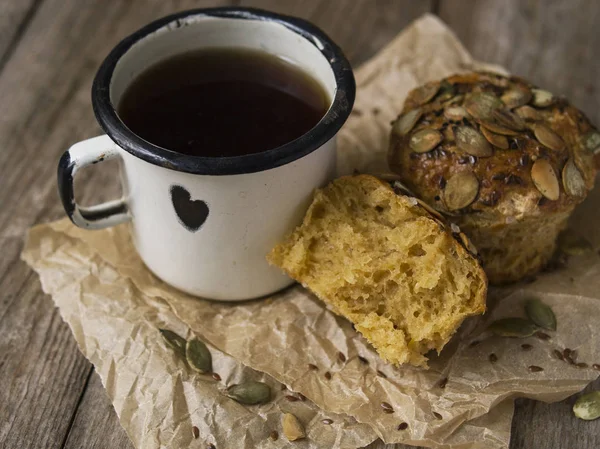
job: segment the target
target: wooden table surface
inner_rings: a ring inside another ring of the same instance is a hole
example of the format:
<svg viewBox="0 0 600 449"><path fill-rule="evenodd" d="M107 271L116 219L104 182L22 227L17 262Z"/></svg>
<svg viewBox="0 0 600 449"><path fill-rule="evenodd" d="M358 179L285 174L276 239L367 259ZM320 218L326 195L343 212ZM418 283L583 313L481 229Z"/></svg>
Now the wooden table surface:
<svg viewBox="0 0 600 449"><path fill-rule="evenodd" d="M0 447L8 449L41 448L132 448L91 364L81 355L67 325L62 321L50 298L43 294L37 277L19 258L27 227L64 216L56 191L56 162L62 152L75 142L100 134L89 103L92 78L102 59L119 40L147 22L173 12L191 8L221 5L257 6L310 19L326 31L341 46L355 67L372 55L416 17L432 11L449 24L477 59L498 63L556 93L565 94L596 123L600 123L600 2L594 0L215 0L4 0L0 1L0 312ZM594 449L600 447L600 422L582 422L571 415L572 399L551 405L518 399L511 442L512 449ZM119 190L110 162L80 175L76 186L82 202L93 203L114 197ZM382 443L373 443L369 449L384 448Z"/></svg>

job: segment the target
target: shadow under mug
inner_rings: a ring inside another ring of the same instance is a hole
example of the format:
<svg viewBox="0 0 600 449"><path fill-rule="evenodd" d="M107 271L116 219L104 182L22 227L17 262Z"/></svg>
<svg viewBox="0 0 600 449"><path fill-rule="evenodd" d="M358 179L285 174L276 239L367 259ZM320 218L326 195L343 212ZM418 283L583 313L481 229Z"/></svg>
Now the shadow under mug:
<svg viewBox="0 0 600 449"><path fill-rule="evenodd" d="M59 162L58 175L59 192L66 212L75 225L89 229L99 229L131 221L131 231L136 248L147 267L164 281L188 293L206 298L234 301L266 296L294 282L266 262L265 255L300 222L315 188L322 186L334 177L336 156L335 136L351 112L355 94L355 83L350 65L340 50L324 33L309 22L256 9L238 8L213 8L182 12L153 22L121 41L104 60L95 78L92 90L92 102L95 114L106 135L79 142L66 151ZM292 61L321 83L332 100L329 108L318 124L306 134L280 147L260 153L221 158L184 155L149 143L130 131L118 117L115 106L131 82L148 67L173 55L204 47L231 47L259 49ZM87 208L78 206L74 199L73 178L80 168L113 158L121 158L124 198Z"/></svg>

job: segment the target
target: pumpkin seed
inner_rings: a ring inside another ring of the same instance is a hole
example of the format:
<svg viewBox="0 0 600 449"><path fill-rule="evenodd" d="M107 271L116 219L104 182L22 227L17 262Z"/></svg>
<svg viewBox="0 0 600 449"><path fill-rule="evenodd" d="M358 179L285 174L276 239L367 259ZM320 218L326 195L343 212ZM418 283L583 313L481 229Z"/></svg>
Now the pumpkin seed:
<svg viewBox="0 0 600 449"><path fill-rule="evenodd" d="M584 146L585 144L586 149L595 154L600 150L600 133L594 131L590 131L583 136Z"/></svg>
<svg viewBox="0 0 600 449"><path fill-rule="evenodd" d="M423 201L415 197L411 197L416 201L416 203L436 218L443 221L444 217L436 210Z"/></svg>
<svg viewBox="0 0 600 449"><path fill-rule="evenodd" d="M395 173L387 172L383 172L381 173L377 173L373 175L383 180L392 184L396 181L400 182L401 178L401 176Z"/></svg>
<svg viewBox="0 0 600 449"><path fill-rule="evenodd" d="M459 121L465 118L469 115L467 111L464 107L460 106L449 106L451 107L447 107L444 111L444 115L446 119Z"/></svg>
<svg viewBox="0 0 600 449"><path fill-rule="evenodd" d="M483 135L473 128L466 126L458 126L455 132L455 136L458 148L466 153L480 157L487 157L491 156L493 152L491 147Z"/></svg>
<svg viewBox="0 0 600 449"><path fill-rule="evenodd" d="M529 106L525 105L517 108L514 111L518 116L525 120L534 121L538 121L542 119L541 114L535 109Z"/></svg>
<svg viewBox="0 0 600 449"><path fill-rule="evenodd" d="M565 144L563 140L556 133L546 126L540 124L533 127L534 134L540 143L549 148L556 151L561 151L565 148Z"/></svg>
<svg viewBox="0 0 600 449"><path fill-rule="evenodd" d="M585 181L581 173L576 166L572 159L569 159L563 168L562 173L562 180L564 188L567 194L571 196L577 197L581 197L585 196L586 188Z"/></svg>
<svg viewBox="0 0 600 449"><path fill-rule="evenodd" d="M416 89L411 92L410 96L419 106L429 102L432 98L436 95L440 88L440 83L436 82L428 83Z"/></svg>
<svg viewBox="0 0 600 449"><path fill-rule="evenodd" d="M430 151L434 149L443 139L442 134L434 129L427 128L421 130L414 133L410 139L409 145L412 150L417 153L425 153Z"/></svg>
<svg viewBox="0 0 600 449"><path fill-rule="evenodd" d="M407 134L411 131L422 115L422 108L417 108L403 114L395 121L393 125L392 130L396 135L403 136Z"/></svg>
<svg viewBox="0 0 600 449"><path fill-rule="evenodd" d="M182 357L185 358L186 354L186 340L174 332L166 329L159 329L160 333L167 344L169 346L177 353Z"/></svg>
<svg viewBox="0 0 600 449"><path fill-rule="evenodd" d="M399 180L395 180L394 182L393 180L393 188L398 190L401 193L407 196L414 196L414 193L407 187L401 182Z"/></svg>
<svg viewBox="0 0 600 449"><path fill-rule="evenodd" d="M448 180L443 194L446 207L450 210L458 210L468 206L474 201L477 196L479 189L479 181L473 173L469 172L462 172L454 175Z"/></svg>
<svg viewBox="0 0 600 449"><path fill-rule="evenodd" d="M490 119L494 110L503 106L502 101L493 94L486 92L476 92L468 95L465 99L464 106L470 115L479 120L486 120Z"/></svg>
<svg viewBox="0 0 600 449"><path fill-rule="evenodd" d="M459 235L461 241L465 247L472 255L476 256L478 255L478 251L474 244L471 241L465 234L461 232Z"/></svg>
<svg viewBox="0 0 600 449"><path fill-rule="evenodd" d="M439 92L439 96L436 100L440 102L444 102L451 99L454 95L455 91L454 85L450 84L447 80L443 80L440 84Z"/></svg>
<svg viewBox="0 0 600 449"><path fill-rule="evenodd" d="M524 87L514 87L504 93L501 97L502 102L506 105L507 108L512 109L526 105L531 100L532 96L531 91Z"/></svg>
<svg viewBox="0 0 600 449"><path fill-rule="evenodd" d="M463 102L465 96L463 94L459 94L459 95L454 96L445 103L447 105L451 105L461 103Z"/></svg>
<svg viewBox="0 0 600 449"><path fill-rule="evenodd" d="M492 119L494 123L504 128L514 131L520 131L525 129L525 124L521 118L517 115L512 112L505 109L495 109L492 114Z"/></svg>
<svg viewBox="0 0 600 449"><path fill-rule="evenodd" d="M481 125L486 128L495 133L508 136L514 136L519 134L518 132L502 126L490 121L481 121Z"/></svg>
<svg viewBox="0 0 600 449"><path fill-rule="evenodd" d="M557 324L555 315L550 307L538 299L530 299L525 304L525 311L530 320L538 326L544 329L555 331L557 328Z"/></svg>
<svg viewBox="0 0 600 449"><path fill-rule="evenodd" d="M540 89L532 89L531 92L533 96L532 101L533 105L539 108L544 108L549 106L554 103L555 99L552 93L548 91Z"/></svg>
<svg viewBox="0 0 600 449"><path fill-rule="evenodd" d="M242 404L251 405L266 403L271 399L271 390L269 386L263 382L253 381L249 381L235 385L227 389L227 396Z"/></svg>
<svg viewBox="0 0 600 449"><path fill-rule="evenodd" d="M495 321L490 325L488 329L497 336L506 337L527 337L533 335L536 330L535 324L528 320L523 318L504 318Z"/></svg>
<svg viewBox="0 0 600 449"><path fill-rule="evenodd" d="M600 391L595 391L585 394L578 398L573 407L573 411L576 417L585 420L594 420L600 417Z"/></svg>
<svg viewBox="0 0 600 449"><path fill-rule="evenodd" d="M558 238L558 246L560 251L565 254L571 256L576 256L583 255L592 251L593 251L592 245L589 241L582 237L569 230L568 230L561 233Z"/></svg>
<svg viewBox="0 0 600 449"><path fill-rule="evenodd" d="M499 148L504 149L509 149L509 144L508 139L503 135L498 134L494 133L485 127L483 126L479 129L483 135L489 143Z"/></svg>
<svg viewBox="0 0 600 449"><path fill-rule="evenodd" d="M200 373L208 373L212 371L212 359L211 354L206 345L200 340L195 338L187 342L186 349L186 358L190 368Z"/></svg>
<svg viewBox="0 0 600 449"><path fill-rule="evenodd" d="M285 413L282 419L282 426L283 432L286 437L289 441L294 441L302 439L306 437L306 434L304 428L296 416L290 413Z"/></svg>
<svg viewBox="0 0 600 449"><path fill-rule="evenodd" d="M549 161L545 159L537 159L532 166L531 175L534 184L543 196L550 200L557 200L560 194L560 190L558 180L556 174Z"/></svg>

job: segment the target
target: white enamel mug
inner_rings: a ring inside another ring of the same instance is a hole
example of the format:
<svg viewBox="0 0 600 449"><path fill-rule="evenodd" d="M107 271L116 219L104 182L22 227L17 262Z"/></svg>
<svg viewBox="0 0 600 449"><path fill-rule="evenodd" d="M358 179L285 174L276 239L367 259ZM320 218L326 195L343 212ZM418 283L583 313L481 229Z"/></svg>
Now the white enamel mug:
<svg viewBox="0 0 600 449"><path fill-rule="evenodd" d="M355 83L350 65L338 47L320 30L306 21L255 9L237 8L214 8L182 12L151 23L120 42L105 59L96 76L92 90L92 102L95 114L106 135L74 144L60 159L58 171L59 193L68 216L78 226L89 229L99 229L130 221L133 239L138 252L149 269L166 282L183 291L206 298L232 301L249 299L267 295L290 285L292 281L266 262L265 255L300 222L314 190L328 182L335 174L335 136L351 111L355 95ZM221 158L184 155L149 143L131 132L119 118L115 109L123 93L136 77L147 68L171 56L204 47L237 47L257 49L282 57L300 67L322 84L331 99L330 107L318 124L306 134L282 146L260 153ZM121 158L124 198L87 208L78 206L74 199L73 180L78 169L112 158Z"/></svg>

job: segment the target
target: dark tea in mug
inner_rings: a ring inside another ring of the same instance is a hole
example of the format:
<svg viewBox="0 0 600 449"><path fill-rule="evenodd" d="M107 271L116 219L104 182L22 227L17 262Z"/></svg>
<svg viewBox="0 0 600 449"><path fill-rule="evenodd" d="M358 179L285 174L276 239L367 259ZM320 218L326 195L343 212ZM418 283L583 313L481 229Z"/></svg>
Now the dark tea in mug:
<svg viewBox="0 0 600 449"><path fill-rule="evenodd" d="M162 61L142 72L126 91L118 105L118 114L125 125L141 138L160 147L187 155L210 157L230 157L267 151L292 141L304 134L316 125L326 113L331 101L321 84L300 68L276 56L257 50L237 48L209 48L181 54Z"/></svg>

